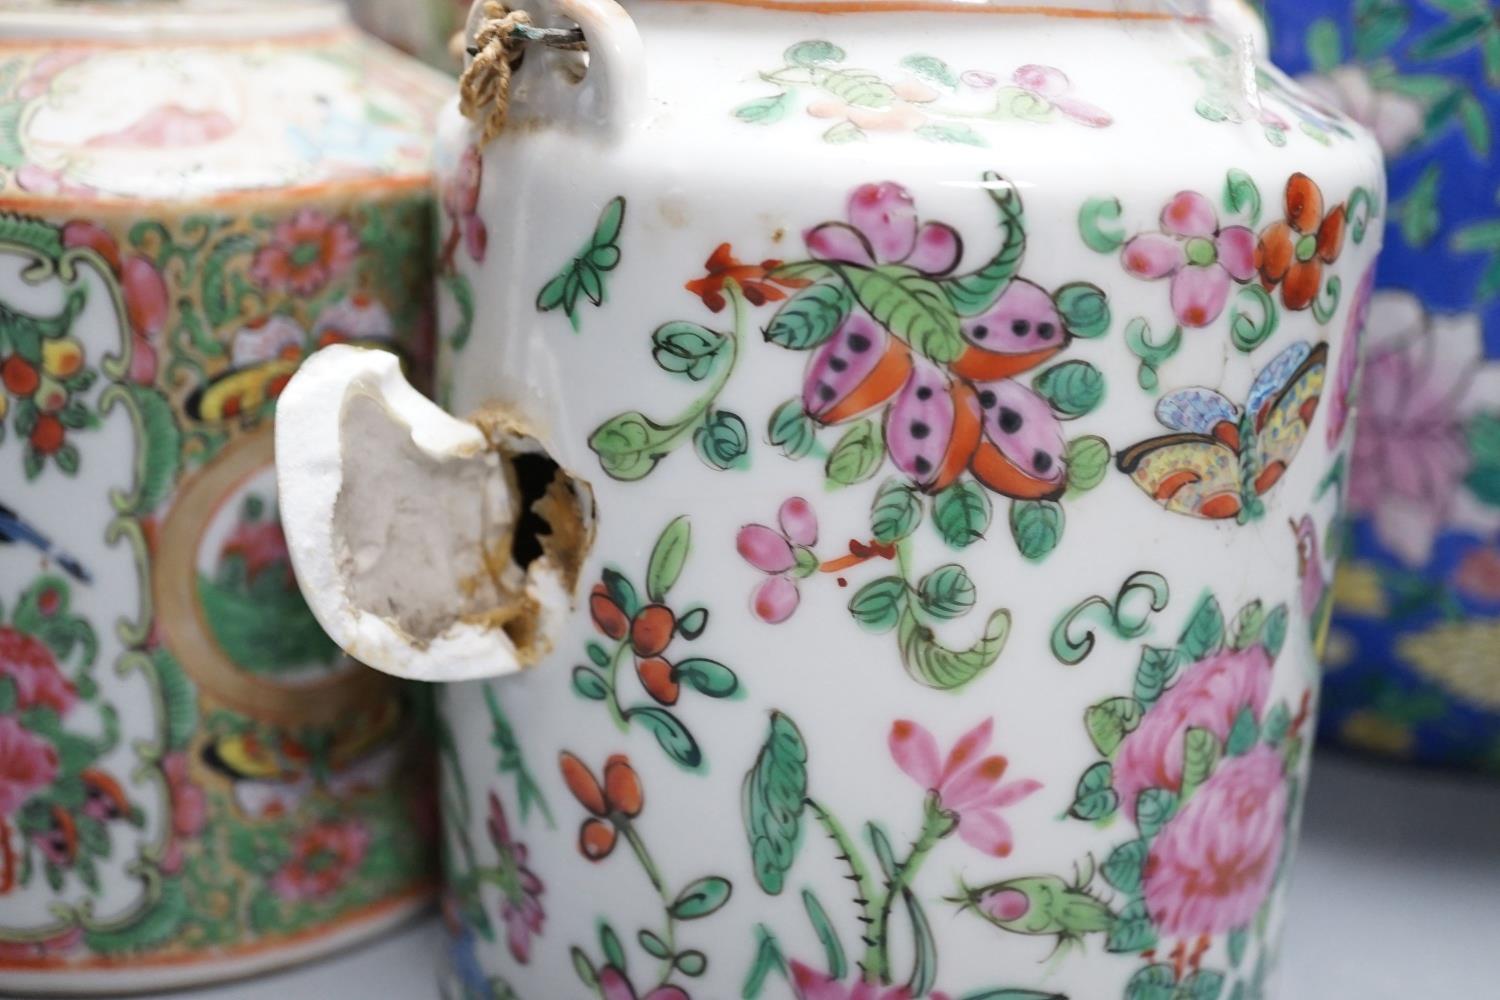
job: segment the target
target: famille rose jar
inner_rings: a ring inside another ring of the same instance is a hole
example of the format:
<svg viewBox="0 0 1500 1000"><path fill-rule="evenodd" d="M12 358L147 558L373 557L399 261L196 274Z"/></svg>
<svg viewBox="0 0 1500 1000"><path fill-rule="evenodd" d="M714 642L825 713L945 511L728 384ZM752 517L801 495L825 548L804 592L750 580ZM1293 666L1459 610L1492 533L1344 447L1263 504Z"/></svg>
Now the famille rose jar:
<svg viewBox="0 0 1500 1000"><path fill-rule="evenodd" d="M1500 211L1493 201L1500 179L1493 138L1500 127L1500 24L1485 0L1434 5L1392 0L1372 5L1343 0L1269 4L1279 64L1299 71L1306 86L1370 128L1387 158L1392 208L1385 221L1387 247L1370 299L1363 401L1349 493L1350 521L1327 658L1323 734L1340 745L1408 760L1500 773Z"/></svg>
<svg viewBox="0 0 1500 1000"><path fill-rule="evenodd" d="M463 94L485 129L504 91L509 117L495 140L453 110L440 122L439 409L405 384L391 356L335 345L310 358L283 394L277 440L282 510L297 576L319 621L352 656L399 676L450 682L439 695L452 997L888 1000L1241 1000L1269 996L1317 701L1317 652L1330 609L1331 543L1347 483L1362 295L1380 242L1384 181L1375 140L1262 62L1244 14L1175 3L724 0L561 0L529 8L529 27L491 3L476 9Z"/></svg>
<svg viewBox="0 0 1500 1000"><path fill-rule="evenodd" d="M0 991L26 995L151 990L252 972L330 950L384 928L424 905L432 879L429 702L420 692L357 665L324 636L297 591L278 519L271 411L294 369L320 345L350 341L399 351L418 385L427 381L433 335L428 151L445 80L355 33L338 4L198 2L0 4L0 688Z"/></svg>

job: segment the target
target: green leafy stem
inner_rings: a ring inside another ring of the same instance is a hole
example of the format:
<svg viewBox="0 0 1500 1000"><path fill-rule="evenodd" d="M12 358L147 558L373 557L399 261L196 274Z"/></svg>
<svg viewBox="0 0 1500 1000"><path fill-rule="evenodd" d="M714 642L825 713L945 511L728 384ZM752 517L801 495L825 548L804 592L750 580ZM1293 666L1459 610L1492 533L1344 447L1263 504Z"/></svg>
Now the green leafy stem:
<svg viewBox="0 0 1500 1000"><path fill-rule="evenodd" d="M713 405L727 384L735 368L748 326L748 308L738 284L728 279L723 287L734 317L731 333L720 333L683 320L665 324L653 333L653 356L661 369L696 382L708 381L702 394L676 417L662 423L636 410L617 414L595 428L587 441L607 474L620 481L637 481L648 475L658 463L693 434L700 458L711 467L724 469L748 466L748 437L743 420L727 410L714 410Z"/></svg>

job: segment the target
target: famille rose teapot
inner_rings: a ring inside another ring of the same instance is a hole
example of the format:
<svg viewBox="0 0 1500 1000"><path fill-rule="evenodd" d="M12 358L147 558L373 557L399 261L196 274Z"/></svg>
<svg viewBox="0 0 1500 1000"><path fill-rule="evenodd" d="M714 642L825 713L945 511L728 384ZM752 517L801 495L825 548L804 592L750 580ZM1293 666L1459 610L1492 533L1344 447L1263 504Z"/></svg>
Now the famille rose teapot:
<svg viewBox="0 0 1500 1000"><path fill-rule="evenodd" d="M361 343L399 350L418 385L430 371L434 321L429 158L435 114L450 82L356 31L333 0L0 1L0 991L22 995L143 992L247 974L322 954L385 929L426 907L436 880L428 691L360 667L324 635L297 590L278 517L272 424L278 398L298 364L324 343Z"/></svg>
<svg viewBox="0 0 1500 1000"><path fill-rule="evenodd" d="M1172 2L838 0L558 0L516 14L486 2L472 16L462 105L440 123L439 408L407 386L392 355L335 345L309 359L282 396L277 445L282 513L299 582L324 629L358 660L403 677L442 681L440 737L452 996L505 997L1074 1000L1246 1000L1269 995L1307 763L1356 384L1361 297L1381 238L1382 164L1373 139L1256 58L1256 30L1241 16Z"/></svg>

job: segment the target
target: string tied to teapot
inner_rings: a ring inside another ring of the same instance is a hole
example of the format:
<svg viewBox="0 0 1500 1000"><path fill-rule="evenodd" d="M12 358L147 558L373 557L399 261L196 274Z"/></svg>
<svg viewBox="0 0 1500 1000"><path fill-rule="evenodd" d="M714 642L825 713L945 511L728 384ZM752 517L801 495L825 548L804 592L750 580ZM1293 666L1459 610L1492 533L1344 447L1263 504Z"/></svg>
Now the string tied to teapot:
<svg viewBox="0 0 1500 1000"><path fill-rule="evenodd" d="M501 133L507 121L512 73L519 64L525 45L534 42L553 48L582 52L588 47L579 28L542 28L533 26L529 12L509 9L501 0L487 0L483 12L483 22L476 31L467 52L470 59L459 80L461 112L480 127L480 143L484 145Z"/></svg>

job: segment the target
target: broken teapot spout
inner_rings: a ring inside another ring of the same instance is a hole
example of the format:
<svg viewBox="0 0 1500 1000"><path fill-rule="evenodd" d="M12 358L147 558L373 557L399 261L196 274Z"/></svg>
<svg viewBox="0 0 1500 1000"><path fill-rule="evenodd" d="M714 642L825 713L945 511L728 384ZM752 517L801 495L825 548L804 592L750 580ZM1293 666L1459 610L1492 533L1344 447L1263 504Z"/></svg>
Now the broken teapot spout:
<svg viewBox="0 0 1500 1000"><path fill-rule="evenodd" d="M349 654L384 672L413 680L444 681L500 676L528 667L547 654L568 610L592 531L592 495L587 485L566 475L550 458L522 419L499 407L481 411L468 420L456 419L416 392L403 378L397 357L384 351L334 345L315 354L294 377L280 399L276 446L280 502L288 548L303 593L323 630Z"/></svg>

